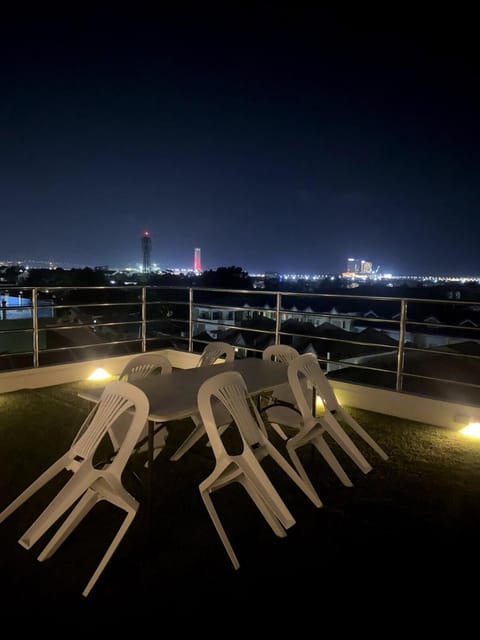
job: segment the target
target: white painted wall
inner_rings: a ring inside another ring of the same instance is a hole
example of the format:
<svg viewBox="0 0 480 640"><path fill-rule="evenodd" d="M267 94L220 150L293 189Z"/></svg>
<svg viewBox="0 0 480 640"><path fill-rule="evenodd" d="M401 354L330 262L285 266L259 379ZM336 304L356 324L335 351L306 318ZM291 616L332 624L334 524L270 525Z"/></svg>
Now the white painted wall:
<svg viewBox="0 0 480 640"><path fill-rule="evenodd" d="M97 368L104 368L112 375L119 375L125 365L136 353L117 357L57 365L13 371L0 372L0 393L14 391L19 389L44 387L86 379ZM171 349L165 349L157 352L166 355L174 367L187 368L196 366L200 355Z"/></svg>

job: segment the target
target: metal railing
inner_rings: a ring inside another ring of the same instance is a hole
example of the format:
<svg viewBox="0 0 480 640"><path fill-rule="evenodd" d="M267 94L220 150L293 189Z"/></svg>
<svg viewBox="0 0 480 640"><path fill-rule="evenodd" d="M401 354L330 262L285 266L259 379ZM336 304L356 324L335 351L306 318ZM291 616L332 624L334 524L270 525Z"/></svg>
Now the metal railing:
<svg viewBox="0 0 480 640"><path fill-rule="evenodd" d="M302 352L313 351L330 377L355 383L421 394L432 397L441 396L471 403L478 402L480 385L480 303L462 300L269 291L128 285L111 287L32 287L4 286L0 291L0 371L9 371L153 350L170 347L191 352L200 352L208 341L219 339L235 344L238 357L260 357L265 347L272 343L289 343Z"/></svg>

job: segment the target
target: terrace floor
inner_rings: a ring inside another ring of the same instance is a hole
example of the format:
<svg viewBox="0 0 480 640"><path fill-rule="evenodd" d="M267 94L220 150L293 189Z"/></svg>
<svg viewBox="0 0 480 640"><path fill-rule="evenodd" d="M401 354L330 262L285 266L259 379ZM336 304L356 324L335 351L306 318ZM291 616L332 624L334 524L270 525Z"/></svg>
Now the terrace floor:
<svg viewBox="0 0 480 640"><path fill-rule="evenodd" d="M446 429L353 409L352 413L391 457L383 462L361 440L357 443L375 468L366 476L338 453L355 486L345 489L313 449L303 450L304 463L325 506L317 510L279 469L271 467L271 477L297 520L284 539L276 537L239 486L228 487L212 496L241 564L235 572L200 499L197 485L212 469L212 454L202 440L178 462L169 462L169 456L190 429L189 420L170 425L166 447L155 461L152 522L149 532L142 509L88 598L80 595L110 540L120 513L109 505L99 504L51 558L42 564L35 560L43 544L27 552L16 542L57 489L46 487L1 524L0 558L2 611L35 610L52 613L58 608L83 615L102 613L109 621L124 612L144 621L151 604L150 621L156 626L161 618L192 610L206 607L205 625L212 626L211 609L221 602L243 602L253 609L243 609L243 616L252 616L272 601L287 619L306 604L318 602L318 613L323 616L340 597L358 603L363 600L373 607L417 595L426 598L433 595L466 597L466 570L476 578L479 567L478 548L480 525L480 442ZM0 394L0 509L4 508L45 468L67 449L90 406L77 396L78 391L93 383L79 383ZM143 487L130 471L144 477L143 457L133 457L126 482L142 501ZM375 624L370 611L366 625ZM314 623L315 609L308 617Z"/></svg>

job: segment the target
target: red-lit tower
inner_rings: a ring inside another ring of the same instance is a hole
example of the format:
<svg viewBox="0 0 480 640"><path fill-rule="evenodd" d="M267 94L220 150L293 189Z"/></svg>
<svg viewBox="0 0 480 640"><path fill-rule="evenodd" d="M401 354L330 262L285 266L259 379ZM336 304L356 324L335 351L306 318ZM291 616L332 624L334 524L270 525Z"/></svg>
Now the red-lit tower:
<svg viewBox="0 0 480 640"><path fill-rule="evenodd" d="M201 249L199 248L195 248L194 251L194 272L198 272L202 271L201 262Z"/></svg>
<svg viewBox="0 0 480 640"><path fill-rule="evenodd" d="M149 231L145 231L141 241L142 245L143 261L143 272L148 274L151 270L151 239Z"/></svg>

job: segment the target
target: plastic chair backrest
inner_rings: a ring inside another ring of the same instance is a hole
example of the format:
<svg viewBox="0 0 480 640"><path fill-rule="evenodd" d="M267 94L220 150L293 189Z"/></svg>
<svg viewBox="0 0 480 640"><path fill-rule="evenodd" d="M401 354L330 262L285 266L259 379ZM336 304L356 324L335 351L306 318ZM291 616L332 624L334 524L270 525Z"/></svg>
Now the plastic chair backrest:
<svg viewBox="0 0 480 640"><path fill-rule="evenodd" d="M135 409L133 413L127 416L129 425L124 433L124 437L112 463L116 467L125 465L145 425L149 411L149 403L145 394L136 386L125 381L112 381L106 385L98 403L91 412L80 429L81 435L74 440L71 449L73 461L77 461L77 466L87 459L92 457L103 438L115 422L122 416Z"/></svg>
<svg viewBox="0 0 480 640"><path fill-rule="evenodd" d="M325 407L330 411L334 411L338 406L338 402L335 396L334 392L321 368L316 356L310 353L299 356L288 364L288 377L289 383L296 401L297 407L300 411L305 422L316 418L313 411L313 400L312 395L315 389L316 395L320 397Z"/></svg>
<svg viewBox="0 0 480 640"><path fill-rule="evenodd" d="M235 347L228 343L218 341L207 344L204 349L197 364L198 367L214 364L218 358L223 358L227 362L235 360Z"/></svg>
<svg viewBox="0 0 480 640"><path fill-rule="evenodd" d="M294 359L300 355L298 351L293 347L289 345L279 344L274 344L276 345L271 345L264 349L262 356L263 360L268 360L287 363Z"/></svg>
<svg viewBox="0 0 480 640"><path fill-rule="evenodd" d="M243 444L253 448L266 437L265 426L249 397L247 386L240 372L223 372L208 379L202 384L198 392L197 401L202 420L216 459L226 450L216 422L214 404L218 400L226 408L232 419L232 423L236 425ZM229 431L233 428L231 424Z"/></svg>
<svg viewBox="0 0 480 640"><path fill-rule="evenodd" d="M268 346L262 353L262 358L263 360L287 363L287 364L299 356L299 352L293 347L289 345L276 344ZM270 401L274 403L277 402L289 404L295 404L295 400L292 391L288 382L275 388Z"/></svg>
<svg viewBox="0 0 480 640"><path fill-rule="evenodd" d="M119 377L120 380L124 380L130 382L143 378L153 373L159 373L164 374L171 373L172 369L172 365L166 356L159 354L141 354L131 359L125 366Z"/></svg>

